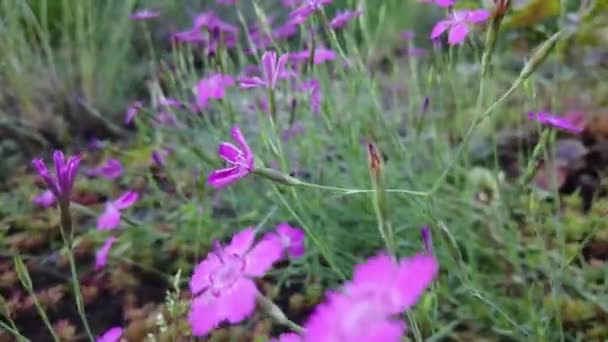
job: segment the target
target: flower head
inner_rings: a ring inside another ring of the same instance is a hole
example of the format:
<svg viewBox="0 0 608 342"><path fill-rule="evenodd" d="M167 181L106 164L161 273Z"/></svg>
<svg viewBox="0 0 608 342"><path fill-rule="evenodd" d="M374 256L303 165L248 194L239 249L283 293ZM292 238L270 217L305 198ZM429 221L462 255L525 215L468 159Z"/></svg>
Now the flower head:
<svg viewBox="0 0 608 342"><path fill-rule="evenodd" d="M257 76L241 78L238 81L241 88L265 87L270 89L274 89L281 73L282 73L288 58L288 54L283 54L277 59L277 54L273 51L266 51L262 57L261 62L263 69L263 79Z"/></svg>
<svg viewBox="0 0 608 342"><path fill-rule="evenodd" d="M143 102L139 101L135 101L128 107L126 112L125 114L124 123L128 125L129 124L130 124L138 113L143 107Z"/></svg>
<svg viewBox="0 0 608 342"><path fill-rule="evenodd" d="M55 170L55 176L51 175L46 167L45 163L40 159L33 159L32 164L36 171L45 182L48 188L61 203L69 203L73 186L81 159L81 155L76 155L71 157L66 161L62 151L56 150L53 155Z"/></svg>
<svg viewBox="0 0 608 342"><path fill-rule="evenodd" d="M362 10L350 11L352 10L347 10L337 14L330 22L330 26L335 29L339 29L345 27L348 23L349 22L362 14L363 12Z"/></svg>
<svg viewBox="0 0 608 342"><path fill-rule="evenodd" d="M288 223L280 223L276 228L276 232L281 242L283 247L291 258L299 258L304 254L305 250L305 234L302 229L290 226Z"/></svg>
<svg viewBox="0 0 608 342"><path fill-rule="evenodd" d="M123 167L120 161L116 159L108 159L104 164L96 168L86 171L87 175L92 176L99 176L110 180L115 179L121 176L123 172Z"/></svg>
<svg viewBox="0 0 608 342"><path fill-rule="evenodd" d="M131 206L138 200L139 196L137 192L133 191L128 191L115 200L107 202L105 208L104 212L98 217L97 222L97 230L110 230L114 229L119 226L121 219L121 211Z"/></svg>
<svg viewBox="0 0 608 342"><path fill-rule="evenodd" d="M96 252L95 263L95 270L99 270L103 268L107 263L107 259L109 254L109 252L112 246L116 240L116 237L112 236L108 237L110 238L107 238L102 247Z"/></svg>
<svg viewBox="0 0 608 342"><path fill-rule="evenodd" d="M225 94L225 89L230 86L234 85L234 80L231 76L227 76L220 74L215 74L207 78L203 79L199 81L196 87L196 103L199 109L202 109L207 107L209 99L220 99L224 98Z"/></svg>
<svg viewBox="0 0 608 342"><path fill-rule="evenodd" d="M169 152L169 150L165 149L159 149L161 150L156 150L152 151L151 155L151 159L152 163L158 167L164 167L166 164L166 156L168 156Z"/></svg>
<svg viewBox="0 0 608 342"><path fill-rule="evenodd" d="M332 2L332 0L306 0L302 6L292 11L289 15L290 18L296 20L301 23L314 13L321 9L323 6Z"/></svg>
<svg viewBox="0 0 608 342"><path fill-rule="evenodd" d="M449 19L439 21L435 25L431 33L431 39L435 40L444 32L449 29L448 42L450 45L454 45L462 43L468 35L470 30L469 27L472 24L478 24L486 22L490 16L490 11L483 9L476 10L466 10L454 11Z"/></svg>
<svg viewBox="0 0 608 342"><path fill-rule="evenodd" d="M333 51L323 47L317 47L314 52L314 57L313 63L316 65L323 63L327 61L335 60L337 54ZM290 60L297 62L303 62L309 60L311 55L311 51L307 49L302 51L290 53L289 56Z"/></svg>
<svg viewBox="0 0 608 342"><path fill-rule="evenodd" d="M578 134L582 132L583 128L577 125L566 118L561 117L545 112L541 112L533 113L535 112L530 112L527 114L530 119L535 120L542 124L567 131L574 134Z"/></svg>
<svg viewBox="0 0 608 342"><path fill-rule="evenodd" d="M220 144L218 150L219 156L225 160L229 165L229 167L222 169L213 171L208 177L208 184L216 188L221 188L230 184L246 176L254 170L254 159L253 154L238 126L233 126L231 133L232 137L238 146L225 142Z"/></svg>
<svg viewBox="0 0 608 342"><path fill-rule="evenodd" d="M35 204L43 208L51 206L56 202L56 199L52 191L47 189L35 197L32 201Z"/></svg>
<svg viewBox="0 0 608 342"><path fill-rule="evenodd" d="M434 257L419 255L398 262L388 255L381 255L370 259L365 263L357 266L354 273L353 280L345 285L343 291L339 293L331 293L325 303L319 305L313 315L305 326L306 330L305 336L306 340L317 341L398 341L405 330L405 324L392 316L402 313L413 305L435 277L438 271L438 266Z"/></svg>
<svg viewBox="0 0 608 342"><path fill-rule="evenodd" d="M234 235L229 245L225 247L216 242L213 251L208 254L207 258L196 266L190 282L190 290L195 297L192 302L188 318L195 336L204 336L223 321L237 323L247 318L253 313L258 292L252 277L262 277L273 263L280 259L283 252L280 241L271 237L263 239L254 246L255 233L253 229L248 228Z"/></svg>
<svg viewBox="0 0 608 342"><path fill-rule="evenodd" d="M123 332L122 328L118 327L113 327L105 332L103 335L96 339L96 342L118 342L123 333Z"/></svg>
<svg viewBox="0 0 608 342"><path fill-rule="evenodd" d="M130 20L147 20L159 17L160 15L160 11L153 10L147 9L143 9L133 12L129 17Z"/></svg>
<svg viewBox="0 0 608 342"><path fill-rule="evenodd" d="M311 79L306 81L301 84L301 88L302 90L310 93L310 102L311 108L314 113L319 113L321 108L322 94L321 90L320 85L317 79Z"/></svg>

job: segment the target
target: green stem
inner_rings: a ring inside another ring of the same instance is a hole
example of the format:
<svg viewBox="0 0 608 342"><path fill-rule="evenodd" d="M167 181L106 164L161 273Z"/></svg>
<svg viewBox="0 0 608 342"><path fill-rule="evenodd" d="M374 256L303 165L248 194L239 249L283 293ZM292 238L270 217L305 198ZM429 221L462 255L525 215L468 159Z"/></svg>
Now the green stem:
<svg viewBox="0 0 608 342"><path fill-rule="evenodd" d="M292 321L288 319L284 313L276 304L266 297L260 293L258 293L257 300L260 305L268 314L271 317L278 323L285 326L291 330L301 335L305 330L304 328Z"/></svg>

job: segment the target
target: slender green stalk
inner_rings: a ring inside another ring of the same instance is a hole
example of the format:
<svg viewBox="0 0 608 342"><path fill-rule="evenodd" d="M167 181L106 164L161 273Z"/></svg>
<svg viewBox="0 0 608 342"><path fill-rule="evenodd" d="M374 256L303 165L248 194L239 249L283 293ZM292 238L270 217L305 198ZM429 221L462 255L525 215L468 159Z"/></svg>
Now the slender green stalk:
<svg viewBox="0 0 608 342"><path fill-rule="evenodd" d="M304 332L304 328L289 319L284 313L276 304L266 297L260 293L259 293L256 298L261 307L266 311L266 313L278 323L286 327L295 332L300 334Z"/></svg>

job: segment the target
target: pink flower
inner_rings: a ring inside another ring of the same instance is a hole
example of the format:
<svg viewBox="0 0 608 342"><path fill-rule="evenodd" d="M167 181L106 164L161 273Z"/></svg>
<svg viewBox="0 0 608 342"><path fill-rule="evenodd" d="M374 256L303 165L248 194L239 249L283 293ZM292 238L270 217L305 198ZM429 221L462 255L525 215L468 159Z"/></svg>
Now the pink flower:
<svg viewBox="0 0 608 342"><path fill-rule="evenodd" d="M301 88L303 91L310 92L311 98L311 108L314 113L318 113L320 111L321 107L322 95L320 85L317 79L311 79L302 83Z"/></svg>
<svg viewBox="0 0 608 342"><path fill-rule="evenodd" d="M281 134L281 138L286 141L294 138L298 135L304 132L305 129L302 123L298 122L295 122L292 124L287 128L283 130Z"/></svg>
<svg viewBox="0 0 608 342"><path fill-rule="evenodd" d="M326 48L322 47L317 47L314 52L314 64L317 65L323 63L327 61L335 60L336 56L335 52ZM306 61L310 59L311 52L307 49L302 51L290 53L289 58L290 60L298 62L302 62Z"/></svg>
<svg viewBox="0 0 608 342"><path fill-rule="evenodd" d="M143 107L143 103L140 101L135 101L128 107L126 112L125 115L124 123L126 124L130 124L138 113Z"/></svg>
<svg viewBox="0 0 608 342"><path fill-rule="evenodd" d="M331 20L330 25L332 28L337 29L345 27L348 23L349 22L355 18L361 15L363 12L362 10L358 10L354 11L347 10L339 13Z"/></svg>
<svg viewBox="0 0 608 342"><path fill-rule="evenodd" d="M102 336L96 339L96 342L118 342L123 332L122 328L118 327L113 327L105 332Z"/></svg>
<svg viewBox="0 0 608 342"><path fill-rule="evenodd" d="M455 2L455 0L417 0L418 2L433 3L441 7L446 7L453 6Z"/></svg>
<svg viewBox="0 0 608 342"><path fill-rule="evenodd" d="M168 98L164 96L161 96L159 100L159 105L162 106L167 107L171 107L178 108L183 106L183 105L179 100L172 98Z"/></svg>
<svg viewBox="0 0 608 342"><path fill-rule="evenodd" d="M238 31L238 27L223 21L213 12L209 11L200 14L194 19L192 28L173 34L172 38L176 41L190 43L207 43L209 52L213 52L217 46L218 42L218 38L221 38L224 44L229 47L234 46L237 40ZM220 37L213 37L209 34L216 31ZM204 27L208 32L206 35L203 31Z"/></svg>
<svg viewBox="0 0 608 342"><path fill-rule="evenodd" d="M202 109L207 107L209 99L220 99L224 98L226 88L234 84L234 80L231 76L227 76L220 74L215 74L207 78L203 79L199 81L196 87L196 91L197 95L196 102L199 109Z"/></svg>
<svg viewBox="0 0 608 342"><path fill-rule="evenodd" d="M32 201L34 204L44 208L51 206L56 202L56 199L51 190L45 190L45 191L35 197Z"/></svg>
<svg viewBox="0 0 608 342"><path fill-rule="evenodd" d="M107 203L106 204L104 212L98 217L97 222L97 230L110 230L114 229L119 226L121 218L121 213L120 211L130 207L137 201L139 196L137 192L133 191L127 191L121 196L115 200Z"/></svg>
<svg viewBox="0 0 608 342"><path fill-rule="evenodd" d="M160 11L146 9L142 9L135 12L130 15L129 18L131 20L147 20L159 17L160 15Z"/></svg>
<svg viewBox="0 0 608 342"><path fill-rule="evenodd" d="M190 290L195 297L192 302L188 319L192 327L194 336L205 336L221 322L226 321L233 323L241 322L252 314L254 310L258 291L252 278L263 276L274 263L279 260L283 252L280 241L275 238L264 238L254 247L255 232L252 228L248 228L234 235L229 246L223 247L216 241L212 252L208 254L206 259L197 265L193 273L190 283Z"/></svg>
<svg viewBox="0 0 608 342"><path fill-rule="evenodd" d="M393 341L398 342L405 331L405 323L394 317L413 306L437 274L438 266L435 257L419 255L396 262L391 256L381 255L370 259L365 263L357 266L354 273L353 280L345 285L342 293L330 293L326 302L319 305L313 315L305 325L306 330L305 339L312 341L351 341L355 342L372 341Z"/></svg>
<svg viewBox="0 0 608 342"><path fill-rule="evenodd" d="M160 150L156 150L152 151L151 156L151 160L156 166L160 167L164 167L166 164L166 156L168 156L169 152L170 151L166 149L162 149Z"/></svg>
<svg viewBox="0 0 608 342"><path fill-rule="evenodd" d="M55 175L53 176L46 167L45 163L40 159L36 159L32 160L32 164L38 174L45 182L48 188L61 203L69 203L73 186L81 160L81 156L77 155L70 157L67 162L62 151L56 150L53 155L55 170Z"/></svg>
<svg viewBox="0 0 608 342"><path fill-rule="evenodd" d="M265 87L269 89L274 89L280 74L282 73L288 58L289 58L287 54L283 54L277 59L277 54L273 51L268 51L263 54L261 62L263 69L263 79L257 76L240 78L238 81L241 88Z"/></svg>
<svg viewBox="0 0 608 342"><path fill-rule="evenodd" d="M535 112L530 112L527 114L530 119L538 121L542 124L567 131L574 134L578 134L582 132L583 128L575 124L566 118L561 117L545 112L541 112L533 113Z"/></svg>
<svg viewBox="0 0 608 342"><path fill-rule="evenodd" d="M490 11L483 9L477 10L468 10L454 11L449 19L439 21L435 25L431 33L431 39L435 40L444 32L449 29L448 42L450 45L454 45L462 43L469 33L469 25L483 23L487 21L490 15Z"/></svg>
<svg viewBox="0 0 608 342"><path fill-rule="evenodd" d="M97 271L101 269L107 264L107 260L109 252L112 246L116 240L116 237L112 236L110 236L104 243L102 247L96 252L95 265L95 270L98 270Z"/></svg>
<svg viewBox="0 0 608 342"><path fill-rule="evenodd" d="M305 250L305 234L303 230L299 228L292 227L287 223L280 223L276 228L276 232L281 242L283 247L291 258L299 258L304 254Z"/></svg>
<svg viewBox="0 0 608 342"><path fill-rule="evenodd" d="M231 136L236 142L238 146L225 142L220 144L218 150L219 156L225 160L230 166L223 169L213 171L208 177L207 183L216 188L221 188L237 181L237 180L246 176L254 170L254 157L252 152L238 126L234 126L231 131Z"/></svg>
<svg viewBox="0 0 608 342"><path fill-rule="evenodd" d="M298 335L295 333L284 333L280 335L278 339L274 338L269 341L270 342L299 342L303 341L302 337Z"/></svg>
<svg viewBox="0 0 608 342"><path fill-rule="evenodd" d="M304 5L296 9L289 14L289 17L297 20L297 22L301 23L314 13L322 8L323 6L332 2L332 0L304 0Z"/></svg>
<svg viewBox="0 0 608 342"><path fill-rule="evenodd" d="M103 178L111 180L119 177L123 174L123 169L122 165L119 160L115 159L108 159L104 164L96 168L87 171L87 175L92 176L99 176Z"/></svg>

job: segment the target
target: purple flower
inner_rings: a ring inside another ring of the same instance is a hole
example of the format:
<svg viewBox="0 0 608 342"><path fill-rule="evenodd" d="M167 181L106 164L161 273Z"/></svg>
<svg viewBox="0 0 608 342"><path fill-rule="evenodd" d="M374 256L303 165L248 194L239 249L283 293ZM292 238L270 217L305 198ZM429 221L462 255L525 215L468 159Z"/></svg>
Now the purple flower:
<svg viewBox="0 0 608 342"><path fill-rule="evenodd" d="M490 16L490 11L483 9L477 10L465 10L455 11L451 14L451 18L437 22L434 27L431 33L431 39L435 40L444 32L449 29L448 42L450 45L454 45L462 43L469 33L469 25L474 24L478 24L486 22Z"/></svg>
<svg viewBox="0 0 608 342"><path fill-rule="evenodd" d="M208 45L209 52L214 52L220 39L226 46L230 47L236 44L238 32L238 27L223 21L213 12L209 11L200 14L194 19L192 28L184 31L173 34L173 39L180 42L193 43L204 43ZM206 28L209 34L203 34L203 28ZM214 31L217 34L211 35Z"/></svg>
<svg viewBox="0 0 608 342"><path fill-rule="evenodd" d="M291 8L293 7L300 6L305 0L281 0L282 5L285 7Z"/></svg>
<svg viewBox="0 0 608 342"><path fill-rule="evenodd" d="M112 236L108 237L110 238L107 238L102 247L96 252L95 263L95 270L97 271L101 269L107 264L107 260L109 252L112 246L116 240L116 237Z"/></svg>
<svg viewBox="0 0 608 342"><path fill-rule="evenodd" d="M339 29L345 27L348 23L349 22L355 18L361 15L363 12L362 10L350 11L352 10L347 10L337 14L330 22L330 26L335 29Z"/></svg>
<svg viewBox="0 0 608 342"><path fill-rule="evenodd" d="M398 262L388 255L381 255L370 259L365 263L357 266L354 271L353 280L345 285L343 291L339 293L330 293L326 302L318 305L313 315L306 324L305 340L313 341L372 341L399 341L405 330L405 324L395 316L413 306L437 274L438 266L436 259L431 256L418 255Z"/></svg>
<svg viewBox="0 0 608 342"><path fill-rule="evenodd" d="M32 164L36 171L44 180L48 188L61 203L69 203L73 186L81 159L81 155L76 155L71 157L66 161L62 152L58 150L56 150L53 155L55 170L55 176L51 175L46 167L45 163L40 159L33 159Z"/></svg>
<svg viewBox="0 0 608 342"><path fill-rule="evenodd" d="M167 107L171 107L178 108L183 106L183 105L179 100L172 98L168 98L164 96L161 96L159 99L159 105L162 106Z"/></svg>
<svg viewBox="0 0 608 342"><path fill-rule="evenodd" d="M129 17L130 20L147 20L159 17L160 15L160 11L146 9L142 9L134 12Z"/></svg>
<svg viewBox="0 0 608 342"><path fill-rule="evenodd" d="M455 2L455 0L417 0L418 2L433 3L441 7L446 7L453 6Z"/></svg>
<svg viewBox="0 0 608 342"><path fill-rule="evenodd" d="M202 79L197 83L196 90L196 103L199 109L206 108L210 99L223 99L225 95L226 88L234 84L234 80L231 76L227 76L220 74L215 74L207 78Z"/></svg>
<svg viewBox="0 0 608 342"><path fill-rule="evenodd" d="M47 189L40 194L35 197L32 201L34 204L44 208L51 206L56 202L56 199L52 191Z"/></svg>
<svg viewBox="0 0 608 342"><path fill-rule="evenodd" d="M105 208L104 212L98 217L97 222L97 230L110 230L114 229L119 226L121 218L121 211L131 206L138 200L139 196L137 192L133 191L128 191L115 200L107 202Z"/></svg>
<svg viewBox="0 0 608 342"><path fill-rule="evenodd" d="M317 65L323 63L327 61L335 60L336 56L335 52L326 48L322 47L317 47L314 52L314 64ZM301 51L290 53L289 55L289 59L296 62L302 62L306 61L310 59L311 53L309 49Z"/></svg>
<svg viewBox="0 0 608 342"><path fill-rule="evenodd" d="M280 74L282 73L288 58L289 58L287 54L283 54L277 59L277 54L273 51L268 51L263 54L261 62L263 69L263 79L259 77L245 77L238 80L241 88L265 87L270 89L274 89Z"/></svg>
<svg viewBox="0 0 608 342"><path fill-rule="evenodd" d="M118 327L113 327L105 332L102 336L96 339L96 342L118 342L123 333L123 332L122 328Z"/></svg>
<svg viewBox="0 0 608 342"><path fill-rule="evenodd" d="M425 252L428 254L432 254L433 252L431 231L428 225L426 225L421 228L421 236L423 241L424 247Z"/></svg>
<svg viewBox="0 0 608 342"><path fill-rule="evenodd" d="M314 113L318 113L320 111L321 107L322 95L320 85L317 79L311 79L302 83L301 88L304 91L310 92L311 98L311 108Z"/></svg>
<svg viewBox="0 0 608 342"><path fill-rule="evenodd" d="M414 40L415 36L415 32L411 30L406 30L401 33L401 39L406 40L404 41L409 41Z"/></svg>
<svg viewBox="0 0 608 342"><path fill-rule="evenodd" d="M125 115L124 123L126 124L130 124L138 113L143 107L143 103L140 101L135 101L128 107L126 112Z"/></svg>
<svg viewBox="0 0 608 342"><path fill-rule="evenodd" d="M123 173L123 167L119 160L115 159L108 159L104 164L96 168L87 171L87 175L92 177L95 176L99 176L106 179L112 180L120 177Z"/></svg>
<svg viewBox="0 0 608 342"><path fill-rule="evenodd" d="M262 239L258 244L253 246L255 235L254 229L248 228L232 236L232 240L228 246L223 247L216 241L212 252L208 254L206 259L199 263L194 270L190 283L190 291L195 297L192 302L188 319L191 325L194 336L205 336L221 322L226 321L233 323L241 322L252 314L254 310L258 291L252 278L263 276L274 263L279 260L283 252L280 241L273 237Z"/></svg>
<svg viewBox="0 0 608 342"><path fill-rule="evenodd" d="M280 223L276 228L276 232L281 242L283 247L287 253L291 258L300 258L304 254L305 250L305 234L303 230L299 228L292 227L287 223Z"/></svg>
<svg viewBox="0 0 608 342"><path fill-rule="evenodd" d="M545 112L539 112L535 113L530 111L527 115L528 115L529 119L535 120L542 124L567 131L574 134L580 134L584 129L580 126L578 126L569 120L565 118L561 117Z"/></svg>
<svg viewBox="0 0 608 342"><path fill-rule="evenodd" d="M289 15L290 18L295 19L300 23L305 20L314 13L322 8L323 6L332 2L332 0L305 0L304 5L292 11Z"/></svg>
<svg viewBox="0 0 608 342"><path fill-rule="evenodd" d="M304 132L304 127L302 123L298 122L295 122L292 124L287 128L283 130L281 134L281 138L286 141L292 139L298 135Z"/></svg>
<svg viewBox="0 0 608 342"><path fill-rule="evenodd" d="M238 126L234 126L231 131L231 136L236 142L238 146L225 142L220 144L218 150L219 156L225 160L230 166L226 168L214 171L209 174L207 181L209 185L219 189L237 181L237 180L246 176L254 170L254 156L243 135Z"/></svg>
<svg viewBox="0 0 608 342"><path fill-rule="evenodd" d="M164 167L166 164L166 157L169 153L170 152L166 149L163 149L159 150L154 150L151 154L151 160L156 166L160 167Z"/></svg>
<svg viewBox="0 0 608 342"><path fill-rule="evenodd" d="M284 333L280 335L278 339L274 338L269 341L270 342L299 342L303 341L302 337L298 335L295 333Z"/></svg>

